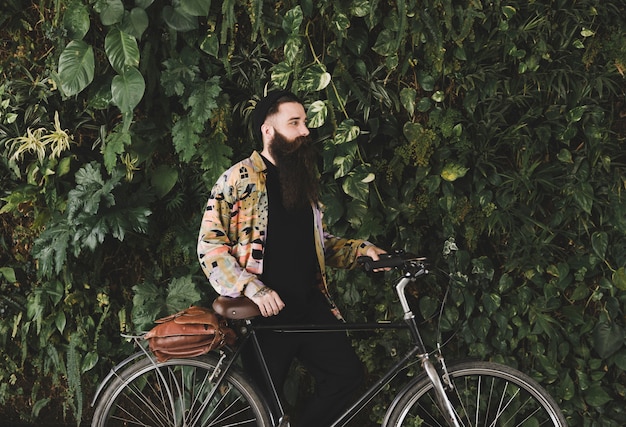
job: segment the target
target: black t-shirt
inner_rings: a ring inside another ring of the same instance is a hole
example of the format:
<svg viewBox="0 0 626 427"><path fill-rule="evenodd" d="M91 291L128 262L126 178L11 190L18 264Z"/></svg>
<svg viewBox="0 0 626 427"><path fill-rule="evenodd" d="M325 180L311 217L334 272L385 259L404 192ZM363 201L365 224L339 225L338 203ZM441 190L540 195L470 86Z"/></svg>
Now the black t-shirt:
<svg viewBox="0 0 626 427"><path fill-rule="evenodd" d="M311 308L311 303L320 301L321 293L316 287L316 279L319 268L315 251L313 216L312 208L308 206L289 211L283 207L278 168L270 162L264 158L267 168L267 175L266 182L268 197L268 225L263 258L263 272L260 279L264 284L277 292L285 304L285 307L278 316L274 316L269 319L282 322L304 320Z"/></svg>

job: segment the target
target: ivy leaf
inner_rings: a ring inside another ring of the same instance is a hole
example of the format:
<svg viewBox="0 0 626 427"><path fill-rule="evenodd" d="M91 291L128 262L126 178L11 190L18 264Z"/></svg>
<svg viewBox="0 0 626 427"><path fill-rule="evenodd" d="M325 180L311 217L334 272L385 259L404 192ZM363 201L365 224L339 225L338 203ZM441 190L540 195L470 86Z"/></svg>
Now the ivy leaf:
<svg viewBox="0 0 626 427"><path fill-rule="evenodd" d="M364 201L356 199L354 199L347 204L346 219L354 229L360 230L365 218L367 217L368 207Z"/></svg>
<svg viewBox="0 0 626 427"><path fill-rule="evenodd" d="M363 166L361 166L356 170L348 174L343 182L342 187L345 193L356 199L366 202L369 195L369 184L374 178L373 174Z"/></svg>
<svg viewBox="0 0 626 427"><path fill-rule="evenodd" d="M201 50L210 55L217 58L219 53L219 42L218 37L213 31L209 30L201 41L199 46Z"/></svg>
<svg viewBox="0 0 626 427"><path fill-rule="evenodd" d="M298 5L290 10L286 13L282 23L282 27L285 32L290 35L297 34L301 25L303 21L303 15L302 8Z"/></svg>
<svg viewBox="0 0 626 427"><path fill-rule="evenodd" d="M307 68L299 82L303 91L319 91L324 89L330 84L331 80L331 75L326 70L325 66L321 64L316 64L312 66Z"/></svg>
<svg viewBox="0 0 626 427"><path fill-rule="evenodd" d="M622 290L626 290L626 271L625 267L621 267L615 271L612 276L613 283L618 289Z"/></svg>
<svg viewBox="0 0 626 427"><path fill-rule="evenodd" d="M5 282L13 283L17 282L15 272L13 268L9 267L0 267L0 276L5 277L3 278L7 281Z"/></svg>
<svg viewBox="0 0 626 427"><path fill-rule="evenodd" d="M63 311L59 311L56 316L55 319L55 325L58 331L62 334L64 333L65 328L67 321L65 313Z"/></svg>
<svg viewBox="0 0 626 427"><path fill-rule="evenodd" d="M413 116L415 110L416 104L416 97L417 93L415 89L411 88L403 88L400 92L400 100L404 108L406 109L410 116Z"/></svg>
<svg viewBox="0 0 626 427"><path fill-rule="evenodd" d="M112 99L113 101L123 113L131 114L133 110L139 103L143 97L145 90L145 81L142 75L137 68L129 67L125 69L123 74L114 77L111 85Z"/></svg>
<svg viewBox="0 0 626 427"><path fill-rule="evenodd" d="M482 298L482 304L485 309L485 311L489 316L496 312L499 307L501 303L501 299L500 295L493 293L484 294Z"/></svg>
<svg viewBox="0 0 626 427"><path fill-rule="evenodd" d="M397 52L395 48L396 44L396 38L394 32L386 28L380 32L374 45L372 48L375 52L382 56L389 56Z"/></svg>
<svg viewBox="0 0 626 427"><path fill-rule="evenodd" d="M598 355L604 359L609 357L624 346L624 341L625 337L624 330L619 325L614 322L609 322L605 320L600 320L597 324L593 331L593 345Z"/></svg>
<svg viewBox="0 0 626 427"><path fill-rule="evenodd" d="M299 37L295 36L290 36L285 43L283 51L284 53L285 62L293 68L294 64L296 64L298 59L301 59L301 41Z"/></svg>
<svg viewBox="0 0 626 427"><path fill-rule="evenodd" d="M108 33L105 39L105 51L110 62L114 70L118 73L122 74L126 67L136 67L139 65L140 55L138 45L136 39L132 36L116 28L112 28Z"/></svg>
<svg viewBox="0 0 626 427"><path fill-rule="evenodd" d="M354 163L355 159L353 155L347 154L349 155L338 155L333 158L333 164L335 171L334 178L337 179L346 176L352 170Z"/></svg>
<svg viewBox="0 0 626 427"><path fill-rule="evenodd" d="M354 16L362 18L369 15L369 14L373 13L373 3L369 0L354 0L350 7L350 11L352 14Z"/></svg>
<svg viewBox="0 0 626 427"><path fill-rule="evenodd" d="M613 400L613 398L599 384L595 384L590 387L584 392L585 397L585 401L590 405L594 407L601 407L607 403Z"/></svg>
<svg viewBox="0 0 626 427"><path fill-rule="evenodd" d="M418 304L421 315L424 319L428 319L436 313L440 306L439 302L435 299L427 295L424 295L419 298Z"/></svg>
<svg viewBox="0 0 626 427"><path fill-rule="evenodd" d="M465 176L469 168L464 167L456 163L451 162L446 164L442 171L440 175L443 179L447 181L452 182L456 180Z"/></svg>
<svg viewBox="0 0 626 427"><path fill-rule="evenodd" d="M591 210L593 205L593 201L594 193L592 185L586 182L581 184L579 188L574 189L573 194L574 200L579 207L588 214L591 214Z"/></svg>
<svg viewBox="0 0 626 427"><path fill-rule="evenodd" d="M591 239L592 247L595 253L599 258L604 259L605 257L606 251L608 247L608 236L606 232L594 232Z"/></svg>
<svg viewBox="0 0 626 427"><path fill-rule="evenodd" d="M327 225L331 226L337 222L344 215L344 207L342 203L342 199L339 195L339 190L336 184L336 181L333 180L331 185L326 188L322 195L322 202L324 209L324 220Z"/></svg>
<svg viewBox="0 0 626 427"><path fill-rule="evenodd" d="M333 140L336 145L340 145L355 140L360 134L360 128L354 124L354 120L350 119L347 119L340 124L335 132L335 136Z"/></svg>
<svg viewBox="0 0 626 427"><path fill-rule="evenodd" d="M82 40L73 40L68 44L59 57L58 71L62 89L66 96L72 96L78 94L84 89L93 81L95 68L95 64L93 48Z"/></svg>
<svg viewBox="0 0 626 427"><path fill-rule="evenodd" d="M317 128L321 126L325 123L328 112L328 108L325 102L321 100L318 100L309 105L307 112L307 126L310 128Z"/></svg>
<svg viewBox="0 0 626 427"><path fill-rule="evenodd" d="M417 73L418 82L421 88L426 91L433 91L435 86L435 80L433 76L421 70Z"/></svg>
<svg viewBox="0 0 626 427"><path fill-rule="evenodd" d="M271 72L271 79L274 84L281 88L287 87L290 78L293 72L293 68L285 61L279 63L272 67Z"/></svg>

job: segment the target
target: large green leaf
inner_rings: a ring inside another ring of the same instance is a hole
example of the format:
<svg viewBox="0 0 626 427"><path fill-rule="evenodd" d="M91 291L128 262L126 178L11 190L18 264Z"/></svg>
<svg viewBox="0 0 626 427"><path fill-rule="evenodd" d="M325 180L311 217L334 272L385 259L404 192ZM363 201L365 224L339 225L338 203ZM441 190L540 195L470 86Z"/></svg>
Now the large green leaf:
<svg viewBox="0 0 626 427"><path fill-rule="evenodd" d="M413 115L415 110L416 104L416 90L412 88L403 88L400 92L400 99L403 106L411 116Z"/></svg>
<svg viewBox="0 0 626 427"><path fill-rule="evenodd" d="M74 1L69 4L63 18L63 24L70 38L74 40L80 40L86 35L90 27L90 21L89 12L86 6L80 2Z"/></svg>
<svg viewBox="0 0 626 427"><path fill-rule="evenodd" d="M303 15L302 8L298 5L290 10L286 13L283 19L282 26L283 30L288 34L297 34L301 25L303 21Z"/></svg>
<svg viewBox="0 0 626 427"><path fill-rule="evenodd" d="M606 251L608 247L608 234L605 232L594 232L592 235L592 247L595 253L599 258L604 259L606 254Z"/></svg>
<svg viewBox="0 0 626 427"><path fill-rule="evenodd" d="M310 104L307 110L307 126L310 128L318 128L324 124L328 113L328 109L327 104L323 101L319 100Z"/></svg>
<svg viewBox="0 0 626 427"><path fill-rule="evenodd" d="M181 8L184 12L190 15L195 16L207 16L209 12L211 4L211 0L181 0L180 2Z"/></svg>
<svg viewBox="0 0 626 427"><path fill-rule="evenodd" d="M163 8L163 18L164 20L170 28L176 31L183 32L191 31L197 29L199 25L197 17L188 13L180 7L175 8L168 5Z"/></svg>
<svg viewBox="0 0 626 427"><path fill-rule="evenodd" d="M293 69L288 63L284 62L280 62L271 68L271 79L274 84L281 88L287 87L289 80L293 73Z"/></svg>
<svg viewBox="0 0 626 427"><path fill-rule="evenodd" d="M121 27L120 25L120 30L136 38L136 39L140 39L148 27L149 25L149 19L147 14L144 9L139 7L134 7L129 13L125 15Z"/></svg>
<svg viewBox="0 0 626 427"><path fill-rule="evenodd" d="M325 66L320 64L316 64L312 66L307 68L304 73L300 80L301 90L304 91L319 91L324 89L330 84L331 80L331 75L326 70Z"/></svg>
<svg viewBox="0 0 626 427"><path fill-rule="evenodd" d="M139 49L136 39L132 36L116 28L112 28L108 33L105 39L105 50L108 58L114 70L118 73L123 73L126 67L136 67L139 65L140 57Z"/></svg>
<svg viewBox="0 0 626 427"><path fill-rule="evenodd" d="M156 193L159 198L163 197L172 190L176 183L179 175L177 169L173 168L168 165L160 165L152 172L151 177L151 183L156 192Z"/></svg>
<svg viewBox="0 0 626 427"><path fill-rule="evenodd" d="M337 146L338 145L344 144L355 140L360 134L360 129L357 125L356 126L353 119L349 119L342 122L338 127L335 133L334 142Z"/></svg>
<svg viewBox="0 0 626 427"><path fill-rule="evenodd" d="M625 340L626 336L623 329L616 322L609 322L605 320L600 320L594 329L593 334L593 340L594 348L599 355L604 359L609 357L625 345Z"/></svg>
<svg viewBox="0 0 626 427"><path fill-rule="evenodd" d="M363 166L361 166L346 176L342 185L344 192L350 196L361 201L366 202L369 195L369 184L373 181L375 177L373 173Z"/></svg>
<svg viewBox="0 0 626 427"><path fill-rule="evenodd" d="M395 34L391 29L385 28L379 33L376 41L372 49L377 53L382 56L390 56L396 52L396 38Z"/></svg>
<svg viewBox="0 0 626 427"><path fill-rule="evenodd" d="M78 94L92 82L94 77L95 65L93 48L83 41L74 40L69 43L60 55L58 69L62 90L68 96L72 96Z"/></svg>
<svg viewBox="0 0 626 427"><path fill-rule="evenodd" d="M123 18L125 9L122 0L102 0L95 3L95 9L100 13L100 17L102 24L106 26L110 26L121 22Z"/></svg>
<svg viewBox="0 0 626 427"><path fill-rule="evenodd" d="M170 313L177 312L186 308L200 300L201 295L198 291L194 282L190 275L178 278L174 278L168 287L168 293L166 299L166 304Z"/></svg>
<svg viewBox="0 0 626 427"><path fill-rule="evenodd" d="M145 82L143 77L139 70L133 67L127 67L122 74L114 77L112 83L111 89L113 102L119 107L122 112L127 113L132 113L133 109L138 105L144 95L145 87Z"/></svg>

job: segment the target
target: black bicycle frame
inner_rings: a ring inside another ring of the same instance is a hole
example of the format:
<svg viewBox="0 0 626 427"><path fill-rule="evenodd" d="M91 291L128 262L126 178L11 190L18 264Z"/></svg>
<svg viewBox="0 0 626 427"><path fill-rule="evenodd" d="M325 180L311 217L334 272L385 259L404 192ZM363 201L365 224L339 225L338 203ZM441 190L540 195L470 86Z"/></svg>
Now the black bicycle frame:
<svg viewBox="0 0 626 427"><path fill-rule="evenodd" d="M233 360L237 358L248 341L252 341L258 361L263 370L263 376L271 393L272 405L280 420L285 419L285 414L277 388L272 379L264 356L259 344L256 330L270 330L281 333L316 333L350 331L373 331L383 329L410 329L413 341L413 345L400 360L396 363L379 379L366 390L362 396L333 423L332 427L344 426L348 422L357 414L388 384L416 358L421 359L429 357L422 340L414 316L404 319L404 323L344 323L317 325L313 324L309 325L257 325L250 321L245 322L248 331L239 347L233 355ZM278 426L282 425L279 420Z"/></svg>

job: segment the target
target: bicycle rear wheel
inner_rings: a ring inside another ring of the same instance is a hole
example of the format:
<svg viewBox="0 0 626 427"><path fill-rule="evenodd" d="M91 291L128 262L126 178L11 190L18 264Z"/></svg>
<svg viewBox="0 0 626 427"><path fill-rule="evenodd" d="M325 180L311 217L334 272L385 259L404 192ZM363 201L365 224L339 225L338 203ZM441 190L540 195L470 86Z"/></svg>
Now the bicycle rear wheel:
<svg viewBox="0 0 626 427"><path fill-rule="evenodd" d="M259 395L241 375L231 369L215 390L214 376L217 359L212 355L189 359L172 359L163 363L158 363L148 358L144 358L120 372L105 390L96 407L91 427L142 426L177 427L208 426L242 426L271 427L267 409ZM208 398L214 390L212 397Z"/></svg>
<svg viewBox="0 0 626 427"><path fill-rule="evenodd" d="M534 380L521 372L507 366L489 362L466 362L450 366L448 371L455 390L447 391L447 395L455 411L459 425L467 427L487 426L510 427L530 427L543 426L566 427L567 423L555 400ZM383 426L404 427L423 426L448 426L438 406L432 383L424 376L419 376L400 392L388 411Z"/></svg>

